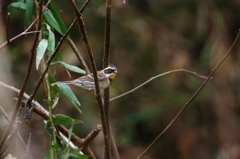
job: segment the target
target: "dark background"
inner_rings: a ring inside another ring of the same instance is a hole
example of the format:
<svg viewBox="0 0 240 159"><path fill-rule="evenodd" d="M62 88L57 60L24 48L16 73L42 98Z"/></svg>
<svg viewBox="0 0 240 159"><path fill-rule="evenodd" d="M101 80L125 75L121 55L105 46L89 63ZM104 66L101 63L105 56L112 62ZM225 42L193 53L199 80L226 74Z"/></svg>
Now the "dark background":
<svg viewBox="0 0 240 159"><path fill-rule="evenodd" d="M112 11L112 32L111 61L118 69L119 73L110 88L112 98L135 87L152 77L161 73L175 69L183 68L207 76L228 50L239 30L239 24L240 2L236 0L227 1L221 0L214 0L210 1L204 0L140 0L127 0L125 5L121 0L114 0ZM239 117L240 111L240 88L239 41L227 59L217 71L207 85L166 133L149 152L145 158L154 159L193 158L191 159L226 158L236 159L240 157L240 139L239 135L240 129ZM130 94L111 102L111 120L112 130L120 153L120 157L124 159L136 158L157 136L169 123L204 81L205 80L188 73L178 72L156 79ZM27 62L32 44L33 34L16 40L0 52L1 59L0 80L10 85L20 88L27 66ZM84 123L75 126L74 133L83 138L101 122L95 97L92 93L77 87L71 87L81 103L83 114L79 114L68 99L61 93L58 106L52 111L57 114L61 113L83 121ZM104 40L105 6L105 1L91 1L82 16L84 20L95 57L98 69L102 69L102 63ZM36 157L43 158L49 147L49 139L44 129L42 119L35 114L27 126L22 122L21 131L27 142L30 133L32 133L32 152ZM19 10L10 10L11 14L10 29L11 38L24 30L24 14ZM66 26L70 26L75 15L68 1L54 1L59 9L60 14ZM12 97L17 96L1 87L0 104L11 114L14 108ZM59 49L65 62L79 66L78 61L67 42ZM89 65L85 47L77 25L70 35ZM103 142L102 133L92 142L91 147L99 159L103 156ZM68 80L78 78L78 74L72 73L71 79L60 64L56 69L55 76L58 81ZM1 37L1 45L6 39L5 28L6 24L7 3L2 10ZM31 93L41 73L33 68L31 79L27 88L26 93ZM37 93L36 100L48 109L43 89ZM1 116L1 135L6 126L5 119ZM79 8L83 5L83 1L77 1ZM56 33L57 38L62 37Z"/></svg>

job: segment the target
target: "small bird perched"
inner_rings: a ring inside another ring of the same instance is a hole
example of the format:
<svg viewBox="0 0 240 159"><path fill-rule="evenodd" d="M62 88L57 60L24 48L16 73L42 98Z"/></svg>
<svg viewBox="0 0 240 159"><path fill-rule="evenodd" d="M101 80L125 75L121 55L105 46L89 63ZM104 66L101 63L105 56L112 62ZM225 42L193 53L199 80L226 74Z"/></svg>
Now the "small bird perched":
<svg viewBox="0 0 240 159"><path fill-rule="evenodd" d="M118 72L116 67L112 64L111 64L106 68L102 70L98 71L97 70L97 75L99 83L99 86L101 90L105 89L105 88L109 87L109 86L112 82L116 76ZM70 81L57 82L52 85L63 84L70 84L78 86L88 90L92 90L95 91L95 86L94 77L92 73L91 74L83 76L74 80Z"/></svg>

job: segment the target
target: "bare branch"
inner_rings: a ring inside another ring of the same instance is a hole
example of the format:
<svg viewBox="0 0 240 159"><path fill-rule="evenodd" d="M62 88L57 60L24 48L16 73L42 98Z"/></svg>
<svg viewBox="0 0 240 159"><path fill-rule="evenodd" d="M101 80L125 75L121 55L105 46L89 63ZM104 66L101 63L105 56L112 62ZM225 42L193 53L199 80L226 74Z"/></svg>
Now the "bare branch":
<svg viewBox="0 0 240 159"><path fill-rule="evenodd" d="M9 35L10 21L10 13L8 13L7 16L7 34L6 32L7 36L7 41L8 45L10 42L9 38L10 40Z"/></svg>
<svg viewBox="0 0 240 159"><path fill-rule="evenodd" d="M103 129L104 138L105 146L105 151L109 149L109 140L110 136L108 136L108 131L107 124L104 107L102 97L101 99L101 94L98 80L97 71L94 57L92 49L90 43L88 39L86 30L85 25L82 18L82 13L78 11L78 9L74 0L69 0L74 10L77 17L80 30L81 34L82 34L82 38L85 44L90 62L94 78L95 85L96 89L96 100L97 100L100 112ZM109 159L110 157L110 155L106 155L105 158ZM109 153L107 154L110 154L110 152L108 151Z"/></svg>
<svg viewBox="0 0 240 159"><path fill-rule="evenodd" d="M107 0L106 5L106 9L105 26L105 32L104 49L103 64L103 68L107 68L105 67L109 66L110 58L110 54L111 38L111 16L112 4L112 0Z"/></svg>
<svg viewBox="0 0 240 159"><path fill-rule="evenodd" d="M89 146L87 146L87 147L82 149L82 152L88 156L88 159L96 159L95 155L94 155Z"/></svg>
<svg viewBox="0 0 240 159"><path fill-rule="evenodd" d="M86 0L81 9L80 8L80 13L82 13L85 9L91 0Z"/></svg>
<svg viewBox="0 0 240 159"><path fill-rule="evenodd" d="M103 66L103 68L106 68L108 65L109 67L110 60L110 56L111 38L111 18L112 4L112 0L107 0L106 3L106 8L105 27L105 32L104 47ZM110 128L110 120L109 103L110 103L109 100L110 93L109 92L109 87L104 90L104 111L106 119L107 134L105 135L109 138L106 138L107 142L105 149L105 154L106 158L111 158L111 142L114 142L114 138L110 133L111 133ZM113 153L118 154L117 150L114 149L115 152ZM113 141L111 141L111 135L113 140Z"/></svg>
<svg viewBox="0 0 240 159"><path fill-rule="evenodd" d="M12 116L10 123L8 127L4 133L1 139L0 143L0 147L1 157L2 155L2 151L1 151L3 147L8 135L13 127L13 123L14 124L17 117L18 111L19 113L22 98L28 81L31 73L31 69L33 64L35 51L36 47L37 47L39 32L37 32L35 36L34 42L31 51L31 53L29 61L27 70L22 86L19 94L17 103L16 104L15 109ZM39 7L40 7L39 12L39 19L37 29L37 31L40 31L41 29L42 11L43 4L43 0L40 0Z"/></svg>
<svg viewBox="0 0 240 159"><path fill-rule="evenodd" d="M8 44L22 36L29 34L31 33L29 32L28 32L37 21L39 18L39 16L34 20L33 21L26 30L25 30L21 33L11 39L10 38L8 43L8 41L4 42L1 46L0 44L0 50L6 46L8 45L6 44ZM43 12L44 12L49 4L50 4L51 0L49 0L46 4L42 11ZM30 32L33 33L38 33L36 32Z"/></svg>
<svg viewBox="0 0 240 159"><path fill-rule="evenodd" d="M122 94L115 97L109 100L112 101L119 98L124 96L128 94L133 92L141 87L155 79L168 74L178 72L186 72L197 76L201 78L207 79L208 77L200 75L195 72L193 72L188 70L182 69L175 69L177 70L173 70L165 72L150 78L150 79L141 84L133 89Z"/></svg>
<svg viewBox="0 0 240 159"><path fill-rule="evenodd" d="M10 118L1 105L0 104L0 109L2 112L7 121L10 122ZM24 147L27 149L27 146L24 141L22 137L18 131L17 133L18 137ZM28 153L27 153L29 158L33 159L32 158L32 156Z"/></svg>
<svg viewBox="0 0 240 159"><path fill-rule="evenodd" d="M82 67L86 72L88 74L90 74L90 71L87 65L82 56L78 50L76 46L70 38L67 38L67 40L69 44L74 52L80 63Z"/></svg>
<svg viewBox="0 0 240 159"><path fill-rule="evenodd" d="M40 77L33 92L30 96L30 98L29 98L27 103L28 103L29 106L31 106L31 102L35 96L45 76L46 75L51 64L51 62L57 53L61 46L63 42L67 37L70 32L75 25L77 20L76 17L66 32L63 36L58 43L57 47L55 48L54 52L51 56L47 61L46 63L46 67ZM86 8L84 7L83 7L82 11ZM84 5L88 4L89 3L85 3Z"/></svg>
<svg viewBox="0 0 240 159"><path fill-rule="evenodd" d="M80 138L73 133L72 132L71 139L70 137L71 142L75 144L79 149L84 149L88 151L83 151L85 155L91 156L91 151L88 145L86 144L93 140L93 136L91 137L86 137L86 142L85 140ZM49 114L47 110L36 101L32 100L33 108L34 112L46 120L48 120L49 116ZM57 128L64 136L68 137L69 135L69 130L65 127L61 125L58 125ZM20 90L12 86L6 84L0 81L0 85L8 89L14 91L12 92L20 93ZM25 93L24 92L24 97L25 99L29 99L31 97ZM98 130L95 133L101 130L101 128L99 125L96 129ZM95 135L97 135L96 133ZM88 138L90 139L87 139Z"/></svg>
<svg viewBox="0 0 240 159"><path fill-rule="evenodd" d="M69 33L72 29L74 26L76 22L76 19L75 19L70 26L67 31L63 36L58 43L57 47L55 48L54 52L51 56L47 61L46 64L46 68L45 68L37 82L36 86L32 94L31 94L29 99L28 100L28 105L31 106L31 102L35 96L45 76L46 75L51 64L51 62L57 53L61 46L64 40L65 40Z"/></svg>
<svg viewBox="0 0 240 159"><path fill-rule="evenodd" d="M166 127L157 137L141 154L136 158L139 159L143 157L157 142L160 138L172 125L176 120L189 105L201 91L212 77L213 75L225 60L230 53L233 47L236 43L240 35L240 31L239 31L234 41L227 52L224 56L214 68L211 72L208 77L198 89L187 102L177 114Z"/></svg>
<svg viewBox="0 0 240 159"><path fill-rule="evenodd" d="M91 132L87 135L83 141L84 146L85 145L89 145L89 143L95 139L95 138L99 133L102 129L102 126L101 125L97 125L97 127Z"/></svg>

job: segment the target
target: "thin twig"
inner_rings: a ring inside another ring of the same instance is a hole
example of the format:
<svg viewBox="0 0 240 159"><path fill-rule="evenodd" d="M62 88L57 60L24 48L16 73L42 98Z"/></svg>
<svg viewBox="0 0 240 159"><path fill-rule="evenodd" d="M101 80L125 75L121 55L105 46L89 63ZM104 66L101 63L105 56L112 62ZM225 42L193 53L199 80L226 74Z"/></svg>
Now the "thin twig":
<svg viewBox="0 0 240 159"><path fill-rule="evenodd" d="M85 70L87 74L90 74L90 71L87 65L82 56L78 50L76 46L72 40L68 37L67 36L67 40L69 44L74 52L80 63L81 67ZM77 22L77 18L75 18L76 20Z"/></svg>
<svg viewBox="0 0 240 159"><path fill-rule="evenodd" d="M55 48L54 52L51 56L47 61L46 64L46 68L45 68L37 82L36 86L32 94L31 94L29 99L28 100L28 106L31 106L31 102L34 98L44 78L47 73L53 59L57 53L61 46L64 40L65 40L69 33L71 31L75 24L74 20L72 24L70 26L67 31L63 36L58 43L57 47Z"/></svg>
<svg viewBox="0 0 240 159"><path fill-rule="evenodd" d="M32 133L30 133L27 145L25 152L25 157L28 158L26 157L30 155L31 148L30 150L31 144L30 144Z"/></svg>
<svg viewBox="0 0 240 159"><path fill-rule="evenodd" d="M121 159L120 158L118 150L117 145L114 138L111 127L110 128L111 145L111 158L117 159Z"/></svg>
<svg viewBox="0 0 240 159"><path fill-rule="evenodd" d="M34 59L35 50L37 46L38 38L40 33L38 32L35 34L34 42L31 50L31 54L30 57L26 74L18 97L18 100L15 106L15 109L12 116L10 123L8 127L4 133L1 139L0 144L0 149L1 155L2 157L2 153L1 151L6 141L8 135L13 127L14 124L20 109L20 107L22 100L23 95L27 84L30 76L33 63ZM40 0L39 7L39 19L37 29L37 31L40 31L41 30L42 14L43 0Z"/></svg>
<svg viewBox="0 0 240 159"><path fill-rule="evenodd" d="M95 155L93 154L89 146L89 145L96 137L102 129L102 126L101 125L97 125L97 127L86 136L84 140L83 138L83 146L84 144L82 151L84 154L88 154L89 159L96 159Z"/></svg>
<svg viewBox="0 0 240 159"><path fill-rule="evenodd" d="M10 118L1 105L0 104L0 109L2 112L5 118L8 122L10 122ZM17 133L18 137L24 147L27 148L27 146L24 141L22 137L18 131ZM28 157L32 159L32 157L30 154L27 156L30 156Z"/></svg>
<svg viewBox="0 0 240 159"><path fill-rule="evenodd" d="M105 31L104 48L103 64L103 68L106 68L108 65L109 67L110 60L110 56L111 38L111 16L112 4L112 0L107 0L106 3L106 9L105 26ZM105 145L105 154L106 158L111 158L111 137L113 135L109 134L111 133L110 128L110 120L109 99L110 94L109 91L109 87L104 90L104 111L106 119L107 129L107 135L106 133L107 139L106 137L108 145ZM118 154L118 152L113 152L116 154ZM112 138L114 139L113 136ZM114 140L113 141L114 143Z"/></svg>
<svg viewBox="0 0 240 159"><path fill-rule="evenodd" d="M1 150L1 159L3 158L5 159L7 155L11 152L11 147L9 146L11 142L15 140L15 137L18 131L18 129L19 123L16 123L9 133L8 136L8 137L5 144Z"/></svg>
<svg viewBox="0 0 240 159"><path fill-rule="evenodd" d="M10 39L9 41L10 37L9 35L10 23L10 13L8 13L7 16L7 43L10 44Z"/></svg>
<svg viewBox="0 0 240 159"><path fill-rule="evenodd" d="M108 155L112 158L118 159L120 158L119 155L114 137L111 130L110 113L110 95L109 86L108 88L104 90L104 105L106 120L107 124L108 132L107 136L109 136L108 140L109 145L106 146L106 150L110 151L109 152L109 155L105 150L106 155ZM106 8L105 27L105 34L104 49L103 64L103 68L105 68L109 65L110 61L111 43L111 25L112 7L112 0L107 0L106 3Z"/></svg>
<svg viewBox="0 0 240 159"><path fill-rule="evenodd" d="M91 0L86 0L79 12L82 13L83 13L83 12Z"/></svg>
<svg viewBox="0 0 240 159"><path fill-rule="evenodd" d="M107 68L105 67L109 66L110 59L110 55L111 39L111 16L112 4L112 0L107 0L106 5L106 9L105 26L105 32L104 49L103 64L103 68Z"/></svg>
<svg viewBox="0 0 240 159"><path fill-rule="evenodd" d="M31 94L29 99L28 100L28 105L31 106L31 102L35 96L45 76L46 75L51 64L51 62L57 53L61 46L63 42L67 37L70 32L75 25L77 20L76 21L76 17L73 22L72 22L70 26L66 32L63 36L58 43L57 47L55 48L54 52L48 60L47 59L46 67L42 73L40 77L32 94ZM85 7L83 7L82 11L84 11ZM89 3L85 3L84 5L88 4Z"/></svg>
<svg viewBox="0 0 240 159"><path fill-rule="evenodd" d="M30 31L28 32L24 32L23 35L33 34L42 32L40 31Z"/></svg>
<svg viewBox="0 0 240 159"><path fill-rule="evenodd" d="M69 0L75 12L76 16L78 19L79 28L82 35L82 38L85 44L88 54L88 55L90 62L94 79L94 81L96 89L96 99L98 103L103 129L104 138L105 146L109 145L108 140L109 136L107 136L108 134L107 123L105 115L103 101L101 95L98 79L96 66L94 57L92 49L90 43L88 39L86 30L85 25L82 18L82 13L78 11L78 9L74 0ZM105 158L109 159L111 157L109 156L105 156Z"/></svg>
<svg viewBox="0 0 240 159"><path fill-rule="evenodd" d="M155 79L168 74L176 72L185 72L196 75L197 76L201 78L203 78L207 79L208 77L200 75L195 72L190 71L185 69L175 69L177 70L173 70L165 72L150 78L150 79L141 84L133 89L122 94L117 96L110 99L110 101L112 101L128 94L133 92L141 87Z"/></svg>
<svg viewBox="0 0 240 159"><path fill-rule="evenodd" d="M90 74L91 73L85 61L78 50L76 46L70 38L67 38L68 41L71 47L75 53L75 54L77 57L84 70L85 70L87 74ZM81 9L80 8L80 13L82 13L85 9L89 3L90 1L91 0L86 0ZM74 25L76 24L77 20L77 18L75 18L74 21Z"/></svg>
<svg viewBox="0 0 240 159"><path fill-rule="evenodd" d="M33 33L36 33L34 32L28 32L37 21L39 19L39 15L37 18L33 20L33 22L29 25L30 26L21 33L9 40L10 43L15 40L21 37L22 36ZM6 46L8 45L8 41L4 42L4 43L0 45L0 50ZM43 12L44 12L49 4L50 4L51 0L49 0L46 4L42 11Z"/></svg>
<svg viewBox="0 0 240 159"><path fill-rule="evenodd" d="M96 159L95 155L94 154L88 145L87 147L82 149L82 152L89 157L87 158L89 159Z"/></svg>
<svg viewBox="0 0 240 159"><path fill-rule="evenodd" d="M91 143L99 133L102 129L102 126L101 125L97 125L97 127L87 135L83 141L84 146L85 145L89 145L89 143Z"/></svg>
<svg viewBox="0 0 240 159"><path fill-rule="evenodd" d="M166 127L157 137L141 154L136 158L139 159L143 157L157 142L160 138L172 125L176 120L189 105L201 91L211 78L213 75L225 60L230 53L233 47L237 41L240 35L240 31L239 31L234 41L231 46L227 52L224 56L214 68L211 72L208 77L198 89L193 95L182 108L177 114Z"/></svg>
<svg viewBox="0 0 240 159"><path fill-rule="evenodd" d="M10 122L10 118L1 105L0 104L0 109L2 112L5 118L8 122ZM25 146L26 146L26 145L25 144Z"/></svg>
<svg viewBox="0 0 240 159"><path fill-rule="evenodd" d="M49 114L47 110L37 102L33 100L32 102L34 111L36 113L40 116L46 120L48 120L49 116ZM80 138L73 133L72 134L70 139L79 149L80 147L80 149L84 147L83 143L83 139ZM20 93L20 90L12 86L6 84L0 81L0 85L14 92L19 93ZM57 126L61 133L66 136L68 137L69 133L69 130L64 127L65 126L59 125ZM27 94L25 92L23 96L25 99L29 99L31 97Z"/></svg>

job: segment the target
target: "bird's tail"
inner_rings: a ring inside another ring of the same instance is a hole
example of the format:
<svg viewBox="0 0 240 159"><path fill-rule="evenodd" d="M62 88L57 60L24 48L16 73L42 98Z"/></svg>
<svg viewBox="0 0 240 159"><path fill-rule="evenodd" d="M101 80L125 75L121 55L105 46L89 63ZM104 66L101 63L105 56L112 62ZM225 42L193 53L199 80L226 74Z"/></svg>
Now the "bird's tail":
<svg viewBox="0 0 240 159"><path fill-rule="evenodd" d="M65 82L59 82L53 83L50 85L54 86L52 85L65 84L76 84L72 81L63 81Z"/></svg>

